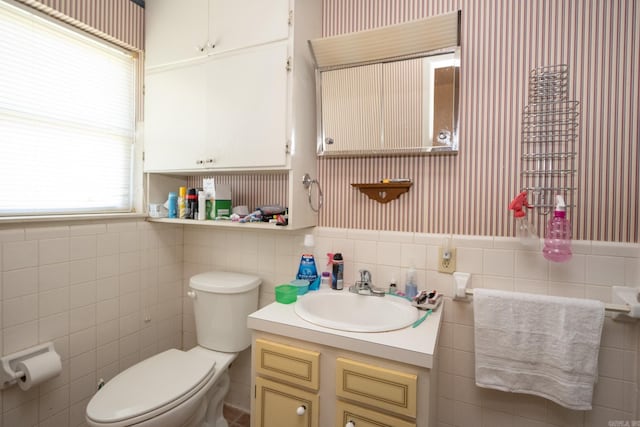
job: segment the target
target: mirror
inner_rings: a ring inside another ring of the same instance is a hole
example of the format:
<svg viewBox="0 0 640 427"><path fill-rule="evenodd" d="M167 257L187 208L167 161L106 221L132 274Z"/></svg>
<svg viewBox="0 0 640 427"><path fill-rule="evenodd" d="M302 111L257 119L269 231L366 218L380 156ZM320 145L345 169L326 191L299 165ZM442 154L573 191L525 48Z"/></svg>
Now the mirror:
<svg viewBox="0 0 640 427"><path fill-rule="evenodd" d="M459 76L460 54L459 46L411 58L321 70L316 73L319 99L318 106L318 156L344 156L431 154L456 154L458 149Z"/></svg>

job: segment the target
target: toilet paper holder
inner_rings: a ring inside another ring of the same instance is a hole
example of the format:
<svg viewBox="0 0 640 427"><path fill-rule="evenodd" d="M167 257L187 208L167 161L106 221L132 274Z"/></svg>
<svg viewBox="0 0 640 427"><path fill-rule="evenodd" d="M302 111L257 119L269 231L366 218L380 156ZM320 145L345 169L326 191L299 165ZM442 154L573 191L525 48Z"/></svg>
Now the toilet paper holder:
<svg viewBox="0 0 640 427"><path fill-rule="evenodd" d="M47 342L0 358L2 369L0 372L0 390L4 389L17 383L20 379L24 377L24 373L17 369L17 363L48 352L56 352L52 342Z"/></svg>

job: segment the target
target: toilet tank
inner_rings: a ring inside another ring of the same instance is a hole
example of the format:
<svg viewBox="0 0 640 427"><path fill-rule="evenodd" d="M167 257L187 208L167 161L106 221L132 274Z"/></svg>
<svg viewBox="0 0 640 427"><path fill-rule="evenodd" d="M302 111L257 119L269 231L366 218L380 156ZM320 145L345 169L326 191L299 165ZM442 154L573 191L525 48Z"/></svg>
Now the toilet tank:
<svg viewBox="0 0 640 427"><path fill-rule="evenodd" d="M215 271L199 274L191 277L189 286L191 290L189 294L193 302L195 320L198 345L212 350L224 352L238 352L250 346L251 335L247 325L247 316L258 309L258 298L261 279L255 276L237 273Z"/></svg>

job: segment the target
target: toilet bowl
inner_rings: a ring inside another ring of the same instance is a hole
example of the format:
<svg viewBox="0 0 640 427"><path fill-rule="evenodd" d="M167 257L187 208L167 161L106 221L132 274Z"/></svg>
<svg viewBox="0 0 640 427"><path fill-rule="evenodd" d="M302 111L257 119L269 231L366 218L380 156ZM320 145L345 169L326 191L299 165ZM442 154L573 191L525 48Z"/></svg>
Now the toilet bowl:
<svg viewBox="0 0 640 427"><path fill-rule="evenodd" d="M112 427L134 426L145 427L229 427L222 415L222 407L229 385L228 368L239 352L250 345L250 333L246 326L246 317L257 309L259 278L253 276L226 272L210 272L191 277L189 295L193 300L198 345L187 351L170 349L144 360L122 372L109 381L93 397L87 406L86 421L89 426Z"/></svg>

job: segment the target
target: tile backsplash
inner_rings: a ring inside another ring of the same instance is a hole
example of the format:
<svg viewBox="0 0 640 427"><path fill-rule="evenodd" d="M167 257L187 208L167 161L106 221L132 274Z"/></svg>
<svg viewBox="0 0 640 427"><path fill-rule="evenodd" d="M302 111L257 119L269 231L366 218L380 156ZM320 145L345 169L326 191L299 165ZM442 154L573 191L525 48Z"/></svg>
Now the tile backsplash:
<svg viewBox="0 0 640 427"><path fill-rule="evenodd" d="M195 329L190 299L183 297L191 275L214 269L252 273L261 277L260 306L274 301L274 287L295 277L306 231L266 231L153 224L141 220L0 226L0 349L3 355L46 341L53 341L64 362L62 375L24 393L14 386L0 392L0 426L84 426L84 410L101 377L106 380L138 361L170 347L191 348L195 343ZM340 251L345 255L345 282L354 282L360 268L371 270L375 286L385 287L394 279L402 290L408 268L416 268L419 288L437 288L447 296L439 346L438 420L440 426L606 426L609 420L638 420L638 381L639 329L635 323L605 322L593 411L579 412L566 410L540 398L481 389L474 385L473 304L452 301L452 276L436 272L438 248L445 241L445 235L318 227L312 231L316 238L315 255L319 270L325 269L326 253ZM497 237L453 236L452 242L457 251L457 270L473 273L473 286L598 299L609 302L611 285L640 286L640 244L573 241L574 257L568 264L549 264L538 251L523 250L516 239ZM250 408L250 352L245 350L231 368L232 386L226 402L240 408Z"/></svg>
<svg viewBox="0 0 640 427"><path fill-rule="evenodd" d="M446 235L318 227L314 231L316 244L314 252L319 270L325 269L327 252L342 252L345 259L345 283L352 283L358 276L358 270L365 268L371 271L375 286L386 287L394 279L402 290L408 268L416 268L419 289L435 288L446 294L445 315L439 345L438 417L440 426L607 426L608 420L638 420L638 328L635 323L629 324L606 319L600 356L599 378L594 397L594 410L585 412L567 410L541 398L482 389L474 384L473 303L452 301L453 285L451 275L437 272L438 247L445 243ZM457 251L457 270L472 273L473 287L487 287L523 292L596 299L610 302L612 285L640 287L640 244L580 241L573 241L574 257L567 264L554 264L545 260L540 251L524 250L517 239L500 237L470 236L453 236L452 242ZM227 269L254 273L263 278L260 296L261 306L274 301L273 287L292 279L297 270L304 232L260 232L194 228L187 228L184 233L185 253L185 278L207 269ZM249 355L247 350L235 364L232 373L232 389L228 399L234 405L247 408L250 401ZM193 317L189 301L184 300L185 348L195 344Z"/></svg>

